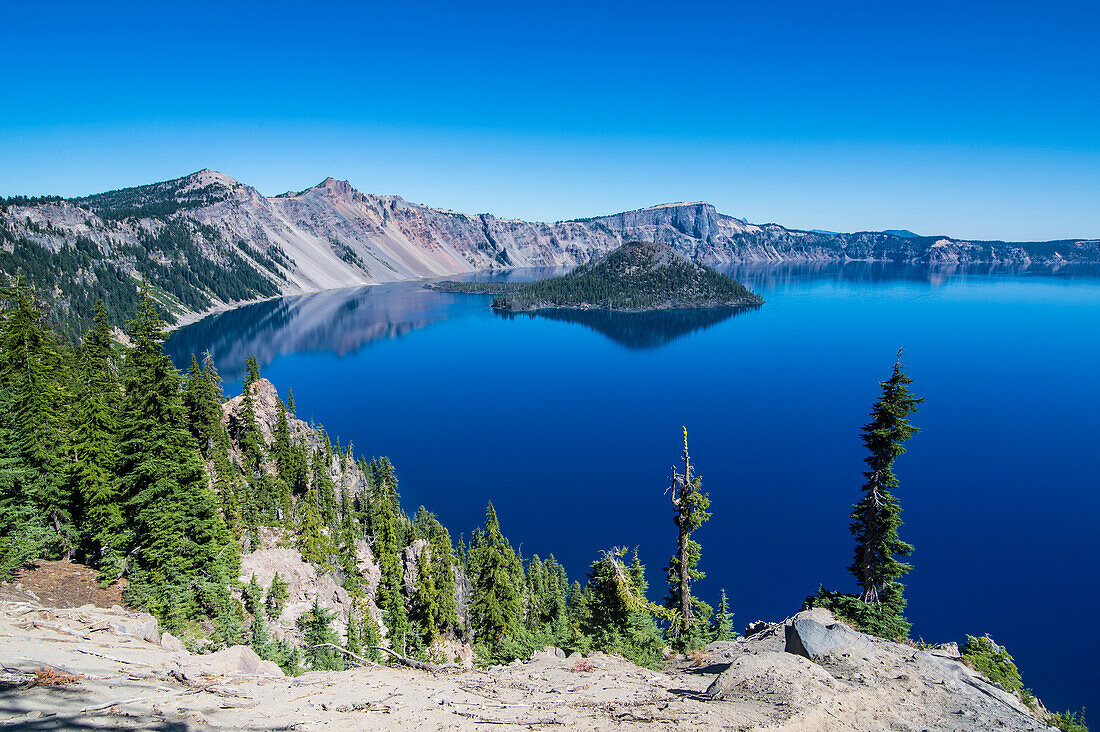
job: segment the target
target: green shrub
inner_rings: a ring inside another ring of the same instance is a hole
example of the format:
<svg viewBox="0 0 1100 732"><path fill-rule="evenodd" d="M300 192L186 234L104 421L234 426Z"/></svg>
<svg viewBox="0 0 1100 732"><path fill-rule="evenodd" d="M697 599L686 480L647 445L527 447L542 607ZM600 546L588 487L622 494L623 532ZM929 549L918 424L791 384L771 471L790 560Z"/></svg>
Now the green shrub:
<svg viewBox="0 0 1100 732"><path fill-rule="evenodd" d="M976 638L972 636L967 636L967 641L961 650L962 657L970 666L993 682L998 683L1008 691L1018 691L1023 688L1020 673L1011 655L1004 649L987 636Z"/></svg>
<svg viewBox="0 0 1100 732"><path fill-rule="evenodd" d="M1048 721L1054 727L1065 732L1088 732L1088 728L1085 723L1084 708L1078 712L1069 711L1052 713Z"/></svg>

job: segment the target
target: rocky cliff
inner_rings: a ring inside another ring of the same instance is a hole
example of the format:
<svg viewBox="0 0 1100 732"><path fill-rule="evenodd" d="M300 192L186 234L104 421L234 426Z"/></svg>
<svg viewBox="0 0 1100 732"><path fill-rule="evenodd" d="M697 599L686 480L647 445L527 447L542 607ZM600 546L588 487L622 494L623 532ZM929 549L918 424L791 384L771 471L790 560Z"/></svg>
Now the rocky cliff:
<svg viewBox="0 0 1100 732"><path fill-rule="evenodd" d="M270 197L217 171L203 170L180 179L74 199L0 200L0 265L9 275L21 270L75 311L87 310L91 292L110 298L121 281L132 290L134 277L149 280L165 308L184 320L231 303L265 297L503 267L566 266L583 263L632 239L666 243L698 262L891 260L913 262L974 262L1055 263L1100 261L1100 240L1076 240L1036 243L986 242L882 232L845 234L792 230L776 224L756 225L718 212L709 203L672 203L596 218L547 223L500 219L488 214L469 215L413 204L399 197L359 193L346 182L328 178L312 188Z"/></svg>

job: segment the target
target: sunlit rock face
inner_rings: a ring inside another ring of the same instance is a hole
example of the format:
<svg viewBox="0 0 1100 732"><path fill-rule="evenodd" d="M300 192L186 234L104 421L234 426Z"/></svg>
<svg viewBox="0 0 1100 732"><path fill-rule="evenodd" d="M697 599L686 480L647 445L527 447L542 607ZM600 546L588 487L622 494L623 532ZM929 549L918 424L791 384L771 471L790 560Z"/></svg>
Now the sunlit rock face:
<svg viewBox="0 0 1100 732"><path fill-rule="evenodd" d="M464 214L411 203L399 197L359 193L346 182L328 178L310 189L269 197L223 173L206 169L179 179L74 199L12 204L0 209L0 246L9 251L16 246L40 246L56 253L65 247L88 253L95 262L136 277L136 258L142 249L160 265L183 272L196 267L196 256L233 275L250 267L283 295L508 267L570 266L584 263L631 240L665 243L700 263L883 261L963 263L1055 263L1100 261L1100 242L1087 240L1038 243L976 242L884 232L837 233L791 230L777 224L757 225L720 213L708 202L670 203L601 217L548 223L501 219L488 214ZM155 239L167 231L183 231L190 250L166 248ZM214 309L225 306L230 298L210 291ZM194 318L184 305L181 323ZM96 279L92 268L79 276Z"/></svg>

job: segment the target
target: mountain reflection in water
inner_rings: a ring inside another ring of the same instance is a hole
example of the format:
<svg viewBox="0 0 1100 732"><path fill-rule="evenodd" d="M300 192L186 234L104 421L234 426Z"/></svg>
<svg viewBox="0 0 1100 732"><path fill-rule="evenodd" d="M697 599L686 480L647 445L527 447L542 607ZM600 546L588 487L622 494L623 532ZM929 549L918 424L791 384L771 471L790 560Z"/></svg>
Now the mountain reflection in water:
<svg viewBox="0 0 1100 732"><path fill-rule="evenodd" d="M453 316L454 297L429 291L410 282L330 291L265 301L214 315L174 332L166 343L166 350L178 367L185 368L190 356L209 350L224 379L231 382L241 379L247 355L253 354L261 367L270 363L276 356L311 351L333 352L339 355L352 353L374 340L395 338Z"/></svg>

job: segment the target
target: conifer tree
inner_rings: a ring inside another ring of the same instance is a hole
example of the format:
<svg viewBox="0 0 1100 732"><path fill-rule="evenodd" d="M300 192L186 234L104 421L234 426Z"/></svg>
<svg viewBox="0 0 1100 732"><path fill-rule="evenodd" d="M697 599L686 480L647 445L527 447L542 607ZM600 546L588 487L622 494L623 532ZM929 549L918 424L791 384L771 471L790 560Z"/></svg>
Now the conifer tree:
<svg viewBox="0 0 1100 732"><path fill-rule="evenodd" d="M80 546L85 559L100 569L102 576L114 578L120 569L123 515L115 474L117 454L116 438L121 400L116 361L112 349L112 342L106 310L101 301L96 301L93 329L87 333L78 357L76 397L73 421L71 479L77 521L80 526Z"/></svg>
<svg viewBox="0 0 1100 732"><path fill-rule="evenodd" d="M68 450L69 354L55 334L46 327L43 313L35 291L18 281L2 293L5 304L0 331L0 384L10 397L12 438L17 447L23 470L20 492L31 504L44 523L51 528L49 541L55 554L67 554L74 548L75 540L71 514L72 498L69 489L66 455Z"/></svg>
<svg viewBox="0 0 1100 732"><path fill-rule="evenodd" d="M311 466L312 478L312 488L318 497L322 521L324 525L332 529L337 527L337 518L335 488L330 470L332 464L331 455L321 450L316 450L313 454L313 458Z"/></svg>
<svg viewBox="0 0 1100 732"><path fill-rule="evenodd" d="M267 629L262 613L256 613L252 618L250 629L250 640L249 644L256 653L262 658L267 660L271 660L269 647L270 643L270 635Z"/></svg>
<svg viewBox="0 0 1100 732"><path fill-rule="evenodd" d="M265 608L268 618L272 620L276 620L281 616L284 605L289 596L288 589L288 585L276 571L269 586L266 596L265 603Z"/></svg>
<svg viewBox="0 0 1100 732"><path fill-rule="evenodd" d="M300 618L299 624L303 631L304 655L312 670L344 670L345 666L342 655L335 649L321 644L339 645L340 639L330 625L336 616L335 611L320 605L319 598L315 597L314 602L310 610Z"/></svg>
<svg viewBox="0 0 1100 732"><path fill-rule="evenodd" d="M304 498L300 500L298 505L299 523L297 534L297 541L298 549L304 560L318 566L329 567L329 559L333 553L318 510L316 492L310 487Z"/></svg>
<svg viewBox="0 0 1100 732"><path fill-rule="evenodd" d="M663 662L664 643L653 616L653 609L645 596L644 569L638 561L633 569L625 567L621 559L626 550L612 550L605 553L591 565L585 592L586 609L581 630L590 638L593 647L607 652L620 654L640 665L655 668Z"/></svg>
<svg viewBox="0 0 1100 732"><path fill-rule="evenodd" d="M346 628L344 648L351 653L361 656L363 652L362 635L363 637L362 625L356 599L353 597L348 609L346 624ZM347 665L358 665L358 662L353 657L349 656L346 660Z"/></svg>
<svg viewBox="0 0 1100 732"><path fill-rule="evenodd" d="M120 423L118 469L120 491L125 502L129 550L136 562L127 591L130 598L173 626L179 618L197 611L196 587L208 582L224 589L240 565L237 550L217 508L217 501L209 488L200 455L188 429L180 392L180 377L163 351L163 324L145 285L136 318L129 324L132 344L123 363L122 378L125 396Z"/></svg>
<svg viewBox="0 0 1100 732"><path fill-rule="evenodd" d="M912 568L896 558L912 554L913 547L899 538L898 530L901 525L900 505L894 493L899 483L893 469L896 458L905 452L904 442L920 431L909 422L908 416L916 411L923 399L914 397L908 387L913 380L905 374L900 351L888 381L881 382L882 394L871 410L871 421L862 428L862 440L869 454L865 459L868 468L864 473L863 497L852 509L850 531L857 540L853 563L849 568L861 589L859 599L872 607L875 613L881 616L881 630L903 635L909 631L902 615L905 605L902 585L897 581Z"/></svg>
<svg viewBox="0 0 1100 732"><path fill-rule="evenodd" d="M288 388L288 397L286 405L288 413L291 415L296 415L295 401L292 388Z"/></svg>
<svg viewBox="0 0 1100 732"><path fill-rule="evenodd" d="M40 555L49 538L47 529L39 513L35 510L26 489L31 473L23 465L16 440L12 416L14 412L12 401L5 388L0 385L0 581L10 580L13 572Z"/></svg>
<svg viewBox="0 0 1100 732"><path fill-rule="evenodd" d="M428 551L430 562L430 569L436 589L436 611L434 623L440 633L450 629L456 629L458 623L455 596L455 577L454 573L455 559L454 551L449 532L438 520L435 515L421 506L414 520L414 525L420 535L428 541Z"/></svg>
<svg viewBox="0 0 1100 732"><path fill-rule="evenodd" d="M674 612L669 629L670 640L679 651L700 646L708 628L701 622L696 622L696 615L703 616L702 621L709 617L711 608L691 594L691 583L706 576L697 569L701 554L701 546L691 538L691 533L709 519L711 514L706 511L710 502L708 495L702 492L702 478L695 474L688 450L686 426L683 430L684 446L683 451L684 471L681 475L674 467L670 490L672 503L675 509L674 521L678 530L677 550L666 568L669 587L666 606Z"/></svg>
<svg viewBox="0 0 1100 732"><path fill-rule="evenodd" d="M726 590L723 588L720 593L720 599L717 613L715 617L713 632L714 640L719 641L728 641L733 640L736 635L733 630L733 616L729 609L729 605Z"/></svg>
<svg viewBox="0 0 1100 732"><path fill-rule="evenodd" d="M247 393L249 387L261 378L257 360L253 354L249 354L246 358L246 375L244 381L244 390Z"/></svg>
<svg viewBox="0 0 1100 732"><path fill-rule="evenodd" d="M186 379L183 392L183 402L188 415L189 426L204 457L209 458L225 438L221 407L222 397L220 380L208 351L204 357L204 363L201 367L197 358L193 355Z"/></svg>
<svg viewBox="0 0 1100 732"><path fill-rule="evenodd" d="M487 508L485 527L475 532L471 539L468 562L468 571L473 590L470 610L473 635L491 648L498 645L504 637L521 625L523 612L522 565L507 539L502 535L495 509L490 502Z"/></svg>
<svg viewBox="0 0 1100 732"><path fill-rule="evenodd" d="M390 492L383 487L376 495L373 505L375 512L372 522L373 546L380 570L380 577L376 593L378 607L384 612L384 623L388 630L390 640L394 643L407 632L408 620L403 595L403 567L401 555L402 536L394 510L390 506Z"/></svg>

